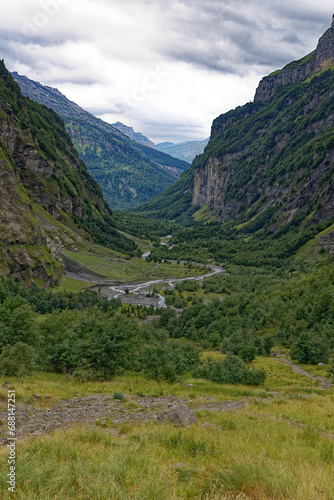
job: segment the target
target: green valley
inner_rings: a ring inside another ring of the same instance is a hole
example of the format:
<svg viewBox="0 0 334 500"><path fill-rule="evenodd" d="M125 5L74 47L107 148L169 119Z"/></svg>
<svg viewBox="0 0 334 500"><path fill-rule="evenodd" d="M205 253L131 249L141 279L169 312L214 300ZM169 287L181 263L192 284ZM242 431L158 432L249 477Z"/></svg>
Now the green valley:
<svg viewBox="0 0 334 500"><path fill-rule="evenodd" d="M175 183L163 182L169 170L160 166L160 152L131 142L102 121L98 127L91 116L50 89L29 81L26 86L78 115L62 115L81 158L74 147L61 118L55 112L23 96L2 62L0 69L0 242L0 470L0 498L13 498L6 485L8 457L8 395L15 395L16 496L23 499L208 500L332 500L334 496L334 386L334 187L333 176L334 154L334 22L312 53L261 80L254 101L215 118L209 144ZM138 165L144 182L134 198L119 190L125 172L138 184ZM112 149L119 172L108 173L109 190L104 186ZM159 194L147 176L152 169L161 174ZM132 206L131 210L112 212L102 194L119 208Z"/></svg>
<svg viewBox="0 0 334 500"><path fill-rule="evenodd" d="M115 127L90 114L68 99L56 89L44 86L23 76L13 73L13 77L20 86L23 94L35 101L52 109L63 118L68 133L71 137L75 147L93 177L101 186L105 199L113 209L120 210L138 206L153 197L165 188L174 183L189 166L187 162L176 159L145 144L140 144L130 139Z"/></svg>

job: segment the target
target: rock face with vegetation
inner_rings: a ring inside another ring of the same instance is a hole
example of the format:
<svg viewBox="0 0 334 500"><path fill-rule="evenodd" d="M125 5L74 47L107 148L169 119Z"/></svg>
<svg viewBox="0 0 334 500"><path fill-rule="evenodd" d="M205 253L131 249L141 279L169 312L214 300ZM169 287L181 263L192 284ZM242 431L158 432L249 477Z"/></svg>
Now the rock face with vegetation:
<svg viewBox="0 0 334 500"><path fill-rule="evenodd" d="M90 173L101 186L106 200L113 209L124 209L136 206L147 201L175 182L188 167L189 163L179 160L152 148L150 144L139 144L122 133L125 129L120 130L90 114L68 99L56 89L44 86L23 76L13 73L13 77L20 86L23 94L37 102L51 108L63 118L67 130L81 158L85 163Z"/></svg>
<svg viewBox="0 0 334 500"><path fill-rule="evenodd" d="M265 101L272 98L276 93L279 87L283 85L293 84L303 80L309 75L317 73L326 69L334 63L334 23L320 39L316 50L302 59L289 64L280 71L277 71L270 75L262 79L256 92L254 101Z"/></svg>
<svg viewBox="0 0 334 500"><path fill-rule="evenodd" d="M192 167L180 181L142 207L140 212L167 218L184 218L186 212L189 216L201 207L205 207L208 214L223 222L235 219L241 224L246 224L251 232L268 226L276 230L292 222L299 224L303 219L312 224L330 219L334 213L334 189L333 185L334 151L333 129L334 119L334 27L332 26L320 39L317 49L308 56L263 79L258 87L254 101L222 115L213 122L210 142L203 154L194 160Z"/></svg>
<svg viewBox="0 0 334 500"><path fill-rule="evenodd" d="M334 28L330 28L320 40L316 51L305 58L262 80L256 93L255 101L218 118L214 121L210 144L205 155L196 163L191 186L193 193L192 205L208 204L211 210L224 222L242 216L243 222L257 219L259 228L269 221L279 227L288 223L295 217L309 217L313 221L328 220L334 213L333 196L333 175L334 153L333 131L334 117L333 70L332 66L334 55Z"/></svg>
<svg viewBox="0 0 334 500"><path fill-rule="evenodd" d="M104 242L107 246L132 251L134 244L116 231L110 209L103 199L101 188L91 177L74 149L61 119L52 111L31 101L22 95L20 90L1 61L0 66L0 214L1 219L0 232L0 275L8 274L27 279L38 279L51 286L63 271L60 254L63 247L74 248L84 241Z"/></svg>

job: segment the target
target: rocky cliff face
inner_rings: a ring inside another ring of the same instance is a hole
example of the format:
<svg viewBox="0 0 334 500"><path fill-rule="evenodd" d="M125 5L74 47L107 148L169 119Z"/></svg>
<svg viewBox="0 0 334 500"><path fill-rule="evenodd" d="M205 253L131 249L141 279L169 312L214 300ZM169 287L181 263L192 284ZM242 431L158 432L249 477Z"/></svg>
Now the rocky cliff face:
<svg viewBox="0 0 334 500"><path fill-rule="evenodd" d="M114 127L121 132L134 141L145 146L152 147L150 148L155 148L155 147L154 143L141 133L135 132L133 128L126 125L120 122L116 122L113 126Z"/></svg>
<svg viewBox="0 0 334 500"><path fill-rule="evenodd" d="M298 218L307 217L309 222L328 220L334 216L333 190L334 158L334 72L331 66L334 61L334 26L321 37L316 51L299 61L292 63L281 71L267 77L261 81L256 93L255 101L221 116L214 121L210 142L204 154L195 161L190 187L193 194L192 203L194 207L208 204L210 210L223 221L234 219L251 222L250 227L259 228L270 223L273 228L278 228Z"/></svg>
<svg viewBox="0 0 334 500"><path fill-rule="evenodd" d="M52 166L38 154L29 133L27 133L25 142L17 126L18 121L12 110L1 97L0 100L0 228L0 274L11 275L26 279L38 279L47 285L54 285L62 271L60 259L53 255L47 244L47 236L33 211L32 200L24 187L23 182L28 179L27 173L31 172L35 177L52 175ZM43 193L38 193L36 184L35 198L43 198Z"/></svg>
<svg viewBox="0 0 334 500"><path fill-rule="evenodd" d="M319 40L316 50L304 58L299 61L292 62L282 69L262 79L256 92L254 100L257 101L265 101L271 99L276 93L278 88L284 85L293 84L305 79L306 77L324 70L334 63L334 25L332 22L332 25Z"/></svg>
<svg viewBox="0 0 334 500"><path fill-rule="evenodd" d="M11 275L26 279L38 279L47 285L54 284L62 271L60 261L55 259L47 245L47 237L32 210L31 204L25 193L19 178L4 149L0 146L0 271L0 275Z"/></svg>
<svg viewBox="0 0 334 500"><path fill-rule="evenodd" d="M53 285L63 272L61 253L63 248L74 248L94 239L96 231L96 221L111 232L113 231L110 209L103 200L101 189L89 175L86 168L77 155L65 130L63 122L54 112L31 101L23 96L1 61L0 63L0 275L13 275L27 280L38 279L47 285ZM124 237L119 235L120 240Z"/></svg>
<svg viewBox="0 0 334 500"><path fill-rule="evenodd" d="M46 179L52 182L52 176L59 177L61 175L60 168L53 162L44 158L38 150L29 130L23 134L20 128L18 119L4 100L0 96L0 109L6 113L7 117L0 117L0 136L3 144L10 154L14 161L23 187L27 189L35 201L51 214L55 216L59 216L59 210L63 210L76 217L82 218L82 202L79 197L70 196L68 192L59 189L47 190L45 183ZM78 167L73 161L69 161L69 168L76 172L78 171Z"/></svg>

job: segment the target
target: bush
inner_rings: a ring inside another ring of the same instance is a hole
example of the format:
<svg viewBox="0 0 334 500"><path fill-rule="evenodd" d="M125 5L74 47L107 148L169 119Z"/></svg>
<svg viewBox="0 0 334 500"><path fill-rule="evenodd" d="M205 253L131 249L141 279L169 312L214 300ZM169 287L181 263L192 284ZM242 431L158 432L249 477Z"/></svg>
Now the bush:
<svg viewBox="0 0 334 500"><path fill-rule="evenodd" d="M18 342L13 345L8 345L3 348L0 358L0 368L3 373L7 375L17 375L19 380L22 374L31 372L35 367L36 353L33 347L22 342Z"/></svg>
<svg viewBox="0 0 334 500"><path fill-rule="evenodd" d="M229 355L222 361L213 360L210 356L205 362L204 361L196 374L199 377L207 379L218 383L231 384L258 385L263 384L266 377L266 374L264 370L249 369L240 357L233 355Z"/></svg>
<svg viewBox="0 0 334 500"><path fill-rule="evenodd" d="M200 288L200 284L195 280L185 280L185 281L178 283L175 288L179 291L184 291L195 292L199 290Z"/></svg>
<svg viewBox="0 0 334 500"><path fill-rule="evenodd" d="M41 349L46 367L57 372L73 372L79 370L84 366L92 370L94 376L103 379L107 379L125 369L132 369L135 361L136 335L136 325L130 320L120 315L106 314L95 308L88 308L83 311L70 311L54 312L40 322L40 329L44 340Z"/></svg>
<svg viewBox="0 0 334 500"><path fill-rule="evenodd" d="M166 342L155 342L151 344L144 345L141 349L140 354L140 360L141 366L145 374L149 377L159 381L164 380L174 382L182 373L193 370L199 365L199 349L194 346L191 342L172 339Z"/></svg>
<svg viewBox="0 0 334 500"><path fill-rule="evenodd" d="M321 362L326 363L328 360L329 354L328 344L327 340L323 337L317 336L312 335L312 333L302 333L299 337L297 341L292 345L291 352L291 357L295 359L301 363L314 364Z"/></svg>

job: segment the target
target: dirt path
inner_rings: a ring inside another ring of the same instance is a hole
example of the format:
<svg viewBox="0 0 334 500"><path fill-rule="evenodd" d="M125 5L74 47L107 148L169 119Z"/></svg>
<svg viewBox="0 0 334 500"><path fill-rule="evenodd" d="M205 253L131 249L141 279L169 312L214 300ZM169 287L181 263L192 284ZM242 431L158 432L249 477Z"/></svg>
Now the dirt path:
<svg viewBox="0 0 334 500"><path fill-rule="evenodd" d="M175 396L155 397L126 396L124 401L115 400L110 396L98 394L86 397L79 397L68 400L61 400L57 406L46 409L39 409L30 405L24 409L18 409L16 413L17 428L15 437L20 438L30 435L37 436L59 428L64 429L80 423L94 423L98 420L103 421L107 420L106 428L110 427L109 432L116 432L112 426L128 422L146 422L155 420L160 412L171 406L179 404L186 404L191 408L197 411L202 411L206 410L216 412L232 411L247 406L247 401L227 401L213 402L214 398L206 398L207 402L201 403ZM3 423L0 427L0 444L7 444L6 430L7 412L2 410L0 417Z"/></svg>
<svg viewBox="0 0 334 500"><path fill-rule="evenodd" d="M332 379L327 379L323 377L319 376L316 376L306 371L302 368L298 366L293 364L292 361L288 360L288 359L281 355L277 356L279 357L271 358L272 359L282 362L286 365L291 367L294 372L312 379L319 382L320 383L319 388L328 389L326 388L332 387Z"/></svg>

